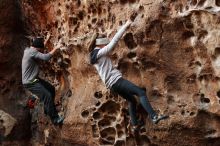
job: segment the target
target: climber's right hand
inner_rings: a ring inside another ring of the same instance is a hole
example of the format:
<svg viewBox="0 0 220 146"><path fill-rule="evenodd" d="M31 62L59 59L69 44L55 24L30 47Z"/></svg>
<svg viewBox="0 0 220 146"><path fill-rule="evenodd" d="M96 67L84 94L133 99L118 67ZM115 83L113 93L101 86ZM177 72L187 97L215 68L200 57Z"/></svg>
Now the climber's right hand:
<svg viewBox="0 0 220 146"><path fill-rule="evenodd" d="M58 44L54 49L56 50L60 50L60 49L63 45L62 44Z"/></svg>
<svg viewBox="0 0 220 146"><path fill-rule="evenodd" d="M53 48L54 49L49 52L52 56L53 55L59 50L60 50L61 46L59 43L57 46Z"/></svg>

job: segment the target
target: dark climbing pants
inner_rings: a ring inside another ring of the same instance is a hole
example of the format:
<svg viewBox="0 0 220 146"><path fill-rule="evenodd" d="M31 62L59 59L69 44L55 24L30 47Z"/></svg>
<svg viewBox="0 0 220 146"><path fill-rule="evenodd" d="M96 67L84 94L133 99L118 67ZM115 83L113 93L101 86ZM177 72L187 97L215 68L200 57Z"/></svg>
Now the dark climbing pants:
<svg viewBox="0 0 220 146"><path fill-rule="evenodd" d="M145 110L149 114L152 119L156 114L148 100L146 94L145 90L144 90L132 83L127 80L120 78L112 87L111 89L115 92L119 94L121 96L128 101L129 109L129 113L131 117L131 121L132 125L136 125L138 124L136 112L136 100L134 96L135 95L139 97L140 98L140 102L142 106Z"/></svg>
<svg viewBox="0 0 220 146"><path fill-rule="evenodd" d="M51 119L52 120L58 116L58 113L56 109L54 101L55 95L55 88L49 83L41 79L40 79L34 83L30 84L25 84L24 87L40 98L40 102L42 102L43 100L44 106L44 111L47 116L48 114Z"/></svg>

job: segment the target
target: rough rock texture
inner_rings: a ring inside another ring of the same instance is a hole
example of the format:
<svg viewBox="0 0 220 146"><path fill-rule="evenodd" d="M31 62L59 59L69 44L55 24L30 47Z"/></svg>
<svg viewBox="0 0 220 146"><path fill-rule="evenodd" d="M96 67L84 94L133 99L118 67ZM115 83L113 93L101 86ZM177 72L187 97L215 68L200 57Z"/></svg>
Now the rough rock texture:
<svg viewBox="0 0 220 146"><path fill-rule="evenodd" d="M0 127L1 131L1 134L5 136L8 136L12 130L16 123L16 120L10 115L1 110L0 111L0 117L1 121L0 119L1 123Z"/></svg>
<svg viewBox="0 0 220 146"><path fill-rule="evenodd" d="M20 65L23 52L23 48L27 41L24 36L25 34L23 18L21 11L21 6L19 1L11 0L2 0L0 3L0 111L4 111L3 115L0 116L0 130L0 146L3 140L5 145L16 145L18 142L24 144L22 145L27 145L28 141L31 137L30 132L30 116L28 111L23 106L24 95L24 91L21 85L21 69ZM13 124L15 119L17 121L15 125ZM6 119L8 116L9 120ZM15 127L12 129L10 128Z"/></svg>
<svg viewBox="0 0 220 146"><path fill-rule="evenodd" d="M37 0L33 1L21 0L21 5L26 27L30 36L46 35L47 31L53 35L48 46L49 50L60 41L64 44L64 49L59 53L47 64L42 64L43 71L42 76L46 78L56 86L57 92L56 101L61 110L65 114L66 118L62 127L54 127L43 114L43 111L39 112L33 136L31 141L33 145L72 145L83 146L110 145L121 146L148 145L169 146L173 145L186 146L193 146L220 145L220 92L219 88L220 74L219 61L220 49L219 32L220 22L219 18L220 0L166 0L94 0ZM146 89L150 101L155 108L162 113L169 114L170 118L157 125L153 125L141 107L138 109L141 118L145 120L145 127L141 129L138 137L134 137L130 132L128 111L125 100L107 90L94 69L88 62L88 46L93 32L104 32L111 38L119 27L130 17L135 18L134 24L126 33L112 54L113 63L123 72L124 77ZM7 58L0 61L5 64L3 60L9 61L16 60L9 58L17 55L10 54L3 54ZM7 94L16 92L12 90L6 92ZM6 72L1 72L2 76L6 76ZM1 34L1 36L7 36L8 34ZM8 52L13 52L10 47ZM0 30L5 30L2 26ZM11 67L8 71L12 71Z"/></svg>

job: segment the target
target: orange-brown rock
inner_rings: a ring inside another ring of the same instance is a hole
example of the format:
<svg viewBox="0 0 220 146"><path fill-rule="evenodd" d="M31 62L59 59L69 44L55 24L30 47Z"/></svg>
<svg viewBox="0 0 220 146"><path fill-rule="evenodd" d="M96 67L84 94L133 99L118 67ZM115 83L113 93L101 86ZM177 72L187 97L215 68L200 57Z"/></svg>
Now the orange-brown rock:
<svg viewBox="0 0 220 146"><path fill-rule="evenodd" d="M56 102L59 106L62 114L66 116L63 127L54 127L44 115L39 104L38 108L38 115L34 110L31 120L37 122L32 127L33 136L30 142L34 145L56 145L89 146L105 145L124 146L146 145L169 146L175 145L184 146L220 146L220 91L219 87L220 75L219 65L220 47L219 33L220 23L220 0L214 0L138 0L37 0L33 1L20 0L22 15L14 14L18 18L23 18L23 24L18 28L25 28L28 36L45 35L49 32L52 36L48 46L48 51L60 41L64 46L61 51L48 63L43 63L41 76L53 83L57 91ZM141 129L138 137L134 137L130 131L130 121L125 100L107 90L93 67L89 64L88 55L88 46L94 32L105 33L110 39L118 29L129 18L134 19L134 23L120 41L111 56L115 65L123 74L125 78L146 89L149 99L153 106L158 112L170 115L169 119L156 125L152 123L142 108L138 107L139 115L145 122L145 126ZM12 47L8 47L0 56L3 56L0 67L8 71L0 72L0 81L2 80L1 76L8 78L9 74L19 66L20 57L15 54ZM9 33L1 33L0 51L5 49L2 44L6 41L9 46L13 44L12 37L18 40L23 37L16 34L25 34L19 29L11 29ZM12 77L2 83L10 88L19 86L11 83ZM8 95L19 91L12 89L5 91L6 96L1 96L0 101L6 97L12 97ZM10 64L11 60L16 60L16 67L7 68L6 63ZM11 25L5 26L0 24L0 32L5 31ZM0 11L3 15L9 7L5 7L5 11ZM20 48L28 45L22 42ZM5 99L2 104L7 107ZM6 20L14 20L9 16ZM22 97L26 96L22 90ZM15 75L16 79L21 79Z"/></svg>

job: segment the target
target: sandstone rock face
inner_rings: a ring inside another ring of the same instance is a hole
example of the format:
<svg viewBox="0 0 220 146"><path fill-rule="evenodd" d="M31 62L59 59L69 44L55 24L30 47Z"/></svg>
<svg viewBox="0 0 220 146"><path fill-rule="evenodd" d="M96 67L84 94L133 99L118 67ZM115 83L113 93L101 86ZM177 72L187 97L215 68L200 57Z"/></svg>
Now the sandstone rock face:
<svg viewBox="0 0 220 146"><path fill-rule="evenodd" d="M16 119L15 119L10 115L1 110L0 111L0 117L1 123L0 127L1 125L1 130L4 136L8 136L12 130L16 123Z"/></svg>
<svg viewBox="0 0 220 146"><path fill-rule="evenodd" d="M220 92L219 88L220 74L219 62L220 50L219 30L220 24L219 18L220 4L219 0L147 0L56 0L50 1L44 0L21 0L21 9L24 16L23 20L29 36L45 35L49 32L52 36L48 46L48 51L60 41L65 47L48 63L42 63L42 71L41 76L53 83L57 90L56 102L66 118L62 127L53 127L41 110L38 114L38 118L35 129L32 129L35 133L32 139L32 145L70 145L85 146L108 145L121 146L148 145L169 146L173 145L190 146L220 145L220 127L219 123L220 111ZM152 123L142 108L138 106L139 117L145 121L145 125L140 131L139 136L135 137L130 132L130 121L126 101L119 96L107 90L93 67L88 62L88 46L94 32L105 33L110 39L118 29L130 17L134 18L134 23L120 41L111 56L115 65L123 74L125 78L146 89L149 99L153 106L158 112L170 115L169 119L156 125ZM14 51L10 50L0 62L4 63L11 60L15 54L9 54ZM13 93L13 90L6 93ZM1 26L0 30L4 30Z"/></svg>
<svg viewBox="0 0 220 146"><path fill-rule="evenodd" d="M21 10L21 6L19 1L9 0L4 0L0 2L0 107L1 113L0 124L2 129L0 131L0 145L16 145L18 142L26 146L31 136L30 133L30 116L28 111L22 105L25 96L24 91L21 84L21 67L20 67L23 50L27 41L24 36L25 36L24 24L22 20L23 16ZM16 124L14 123L16 118Z"/></svg>

